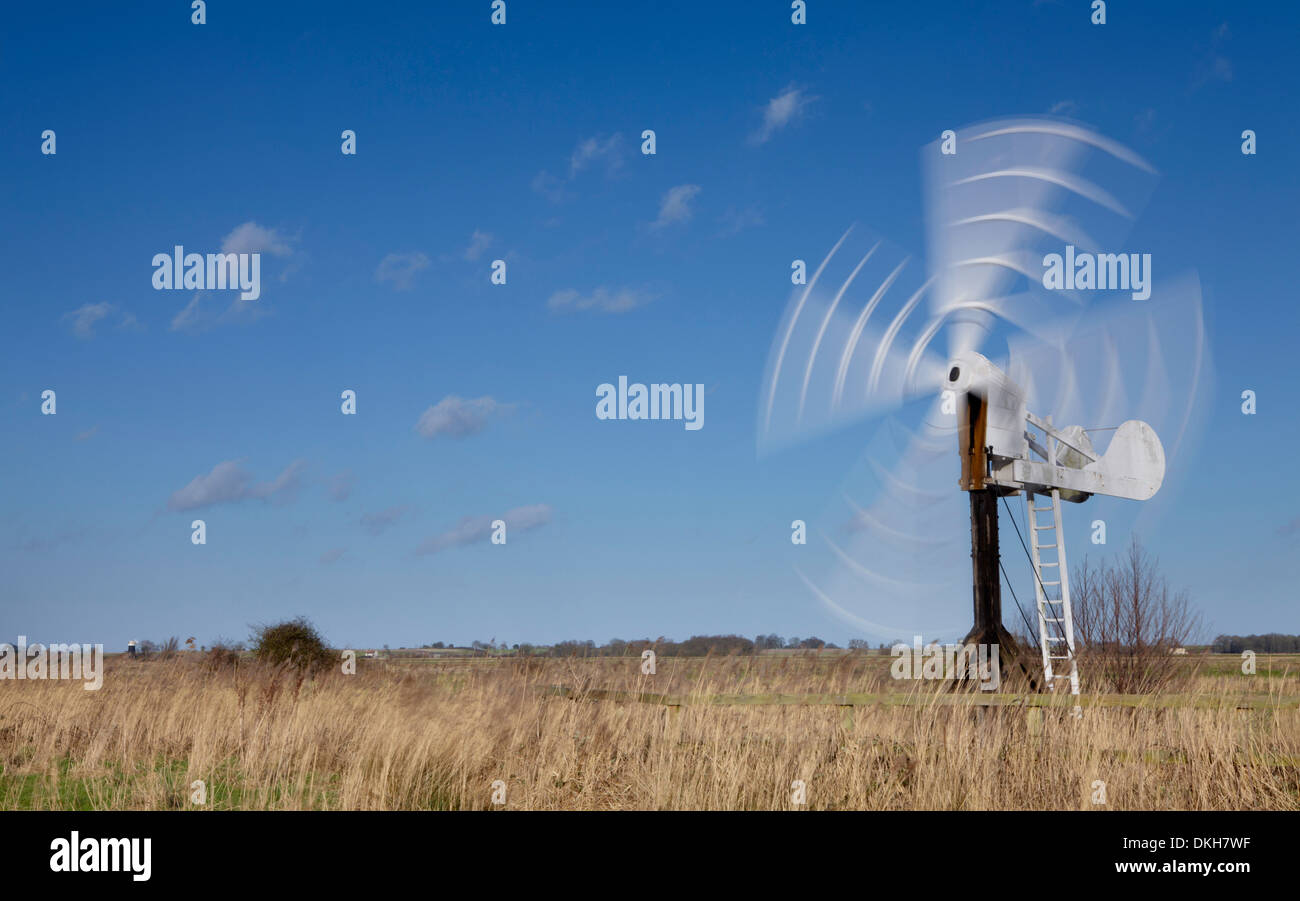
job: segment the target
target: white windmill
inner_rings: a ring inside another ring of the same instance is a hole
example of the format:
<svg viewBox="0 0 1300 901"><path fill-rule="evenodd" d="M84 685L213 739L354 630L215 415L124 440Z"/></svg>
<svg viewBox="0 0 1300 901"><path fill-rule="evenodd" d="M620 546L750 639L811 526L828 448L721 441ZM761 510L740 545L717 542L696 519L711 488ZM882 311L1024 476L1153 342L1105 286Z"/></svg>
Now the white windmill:
<svg viewBox="0 0 1300 901"><path fill-rule="evenodd" d="M938 570L933 554L906 570L908 547L930 547L954 534L951 447L956 437L961 465L960 488L969 495L975 624L964 641L1017 647L1001 621L997 502L1024 494L1043 670L1050 689L1065 681L1079 693L1061 501L1080 503L1096 494L1145 501L1161 488L1166 454L1153 426L1136 420L1112 423L1135 412L1125 393L1137 381L1144 387L1137 409L1159 420L1176 447L1184 440L1198 396L1207 389L1208 365L1199 288L1194 276L1165 280L1149 301L1091 293L1086 284L1051 291L1043 278L1046 255L1069 247L1091 255L1116 251L1154 185L1155 171L1133 152L1074 123L1036 117L974 125L957 133L956 156L941 155L938 143L923 149L928 185L927 270L908 285L908 263L871 246L834 291L821 287L848 232L792 297L772 346L759 405L759 449L783 445L928 399L932 411L913 432L892 424L875 434L905 432L906 446L890 464L870 459L875 503L861 504L844 494L855 525L857 547L841 547L837 535L823 534L836 584L817 583L799 570L802 580L827 606L875 631L903 634L896 621L880 622L914 599L921 605L941 591L907 593L910 585ZM884 597L871 621L848 612L855 594ZM877 281L856 310L851 285L862 274ZM1112 432L1103 453L1095 449L1089 435ZM946 354L931 347L942 334L948 341ZM901 299L886 312L891 288ZM997 366L980 350L1007 361ZM1088 423L1060 428L1054 422Z"/></svg>
<svg viewBox="0 0 1300 901"><path fill-rule="evenodd" d="M961 462L960 487L970 494L972 549L976 623L965 642L1003 644L998 565L998 497L1021 493L1025 495L1042 665L1047 688L1054 690L1058 677L1068 677L1071 694L1080 694L1061 500L1081 503L1096 493L1142 501L1154 496L1164 479L1165 455L1156 432L1145 422L1129 419L1116 428L1105 454L1096 453L1085 429L1076 425L1059 429L1027 409L1024 391L981 354L968 350L951 361L945 385L957 400L958 450ZM1037 507L1035 497L1045 498L1050 505Z"/></svg>

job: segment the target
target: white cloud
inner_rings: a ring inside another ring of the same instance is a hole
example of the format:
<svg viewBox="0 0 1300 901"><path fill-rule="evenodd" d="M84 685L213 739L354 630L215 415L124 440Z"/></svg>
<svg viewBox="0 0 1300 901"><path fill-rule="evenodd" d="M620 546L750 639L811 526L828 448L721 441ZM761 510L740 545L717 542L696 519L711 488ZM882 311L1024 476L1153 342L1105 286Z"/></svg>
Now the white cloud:
<svg viewBox="0 0 1300 901"><path fill-rule="evenodd" d="M552 312L590 311L615 314L625 313L650 302L653 298L647 292L627 287L611 290L602 286L587 295L583 295L576 290L568 289L555 292L548 300L547 307Z"/></svg>
<svg viewBox="0 0 1300 901"><path fill-rule="evenodd" d="M511 405L502 404L489 396L466 400L454 395L449 395L424 411L414 428L422 436L430 439L442 436L462 438L481 432L493 416L510 411Z"/></svg>
<svg viewBox="0 0 1300 901"><path fill-rule="evenodd" d="M269 253L275 256L287 256L293 253L289 241L275 230L262 227L253 221L249 221L238 226L222 240L222 253Z"/></svg>
<svg viewBox="0 0 1300 901"><path fill-rule="evenodd" d="M397 290L409 290L412 286L415 274L431 265L429 259L422 251L408 254L399 254L391 253L384 257L377 268L374 279L379 282L391 281Z"/></svg>
<svg viewBox="0 0 1300 901"><path fill-rule="evenodd" d="M762 125L750 137L750 143L757 145L767 142L778 131L786 127L801 116L809 103L816 99L805 95L801 89L791 86L769 101L764 109Z"/></svg>
<svg viewBox="0 0 1300 901"><path fill-rule="evenodd" d="M500 519L505 523L507 540L515 533L535 529L549 522L552 517L552 507L540 504L511 509L500 516L464 517L454 528L426 540L415 550L418 555L434 554L449 548L487 541L491 537L493 520Z"/></svg>
<svg viewBox="0 0 1300 901"><path fill-rule="evenodd" d="M222 253L252 253L269 254L276 257L294 257L295 253L292 244L295 239L284 235L274 229L266 228L252 221L237 226L222 241ZM287 262L278 276L278 281L285 282L302 264L302 255L298 253L297 258Z"/></svg>
<svg viewBox="0 0 1300 901"><path fill-rule="evenodd" d="M300 475L305 466L305 461L296 460L270 482L255 483L251 474L242 468L239 461L227 461L217 464L209 474L197 476L183 488L176 491L168 499L167 508L177 513L225 503L233 503L248 499L262 499L277 504L287 503L296 497L300 484Z"/></svg>
<svg viewBox="0 0 1300 901"><path fill-rule="evenodd" d="M209 474L197 476L183 488L173 493L168 500L168 508L174 511L184 511L226 502L235 502L245 497L253 476L240 468L237 461L226 461L216 465Z"/></svg>
<svg viewBox="0 0 1300 901"><path fill-rule="evenodd" d="M490 234L476 229L473 233L471 237L470 243L463 253L464 259L468 261L477 261L487 249L494 242L494 236Z"/></svg>
<svg viewBox="0 0 1300 901"><path fill-rule="evenodd" d="M685 184L671 187L662 198L658 218L651 224L652 228L658 229L674 223L689 221L693 214L691 204L694 199L702 190L700 186L692 184Z"/></svg>

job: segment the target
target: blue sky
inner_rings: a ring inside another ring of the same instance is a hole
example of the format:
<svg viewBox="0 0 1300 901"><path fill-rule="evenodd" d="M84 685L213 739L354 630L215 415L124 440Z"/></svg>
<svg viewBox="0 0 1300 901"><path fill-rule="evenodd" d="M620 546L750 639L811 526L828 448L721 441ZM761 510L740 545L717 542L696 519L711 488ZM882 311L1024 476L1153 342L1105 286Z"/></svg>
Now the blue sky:
<svg viewBox="0 0 1300 901"><path fill-rule="evenodd" d="M1136 526L1177 587L1187 587L1214 632L1300 631L1294 358L1300 325L1292 276L1297 206L1294 36L1300 13L1284 6L1251 16L1231 3L1112 4L1106 26L1090 25L1087 3L837 4L812 0L807 26L792 26L786 3L509 4L506 26L490 26L488 2L435 4L209 3L207 25L191 25L186 3L14 10L1 40L0 228L6 313L0 343L0 634L121 646L130 638L246 636L248 624L307 614L335 644L374 646L493 638L510 642L734 632L885 640L830 612L798 578L789 521L821 514L881 432L871 421L773 456L755 455L755 426L764 364L790 294L790 260L818 261L851 224L918 255L925 249L920 150L945 129L1009 115L1066 115L1143 154L1162 174L1128 244L1201 279L1214 364L1200 441L1174 461L1159 514ZM239 305L230 292L153 291L151 259L175 246L215 253L226 243L262 251L262 298ZM618 378L706 385L705 427L595 419L595 387ZM862 598L865 619L908 622L896 598ZM506 546L484 541L481 521L516 511ZM1084 550L1092 511L1070 511L1069 541ZM451 420L429 411L447 398L476 401ZM1117 526L1097 554L1122 549L1127 526ZM965 623L969 594L940 599ZM507 285L489 284L491 260L507 261ZM342 390L358 392L358 415L340 414ZM1241 415L1241 390L1257 391L1258 414ZM1258 155L1239 152L1245 128L1257 131ZM657 131L657 155L640 154L644 128ZM57 155L40 154L42 130L57 132ZM40 414L44 389L57 390L57 415ZM206 520L207 545L190 543L193 518ZM357 155L339 152L343 129L357 132Z"/></svg>

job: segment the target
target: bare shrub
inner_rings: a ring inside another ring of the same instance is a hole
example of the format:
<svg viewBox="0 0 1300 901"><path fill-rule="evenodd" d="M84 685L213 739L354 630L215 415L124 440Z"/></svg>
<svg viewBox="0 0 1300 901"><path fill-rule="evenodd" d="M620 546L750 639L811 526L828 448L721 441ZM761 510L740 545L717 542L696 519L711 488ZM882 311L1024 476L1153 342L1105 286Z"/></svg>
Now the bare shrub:
<svg viewBox="0 0 1300 901"><path fill-rule="evenodd" d="M1134 536L1125 555L1115 562L1094 565L1086 558L1071 573L1071 594L1076 642L1082 673L1094 689L1126 693L1143 693L1174 689L1192 676L1192 668L1172 652L1193 640L1203 628L1200 614L1191 607L1187 591L1173 592L1153 559Z"/></svg>
<svg viewBox="0 0 1300 901"><path fill-rule="evenodd" d="M244 650L244 645L219 637L208 651L204 660L205 666L210 670L217 671L231 669L237 666Z"/></svg>

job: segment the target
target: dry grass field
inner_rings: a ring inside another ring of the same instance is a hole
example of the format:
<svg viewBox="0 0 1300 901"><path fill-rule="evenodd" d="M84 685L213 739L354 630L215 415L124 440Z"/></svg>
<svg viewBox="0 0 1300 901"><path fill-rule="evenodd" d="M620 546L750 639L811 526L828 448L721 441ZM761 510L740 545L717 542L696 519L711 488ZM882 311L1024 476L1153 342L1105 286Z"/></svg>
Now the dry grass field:
<svg viewBox="0 0 1300 901"><path fill-rule="evenodd" d="M236 669L209 670L193 654L145 663L110 657L102 690L85 692L79 682L8 682L0 687L0 807L10 809L491 809L495 781L505 784L505 809L1274 809L1300 810L1300 681L1296 658L1260 656L1258 675L1242 676L1231 658L1188 658L1196 674L1163 708L1087 706L1079 720L1055 708L1032 714L1016 705L979 709L960 703L939 683L895 682L888 677L888 658L860 654L659 659L657 675L642 676L638 659L484 659L364 663L357 675L334 673L308 680L243 661ZM706 703L715 696L787 696L888 692L899 704ZM676 695L680 707L591 695L593 689ZM806 802L796 806L791 783L805 784ZM194 804L194 780L203 780L206 799ZM565 697L548 690L558 684L573 690Z"/></svg>

